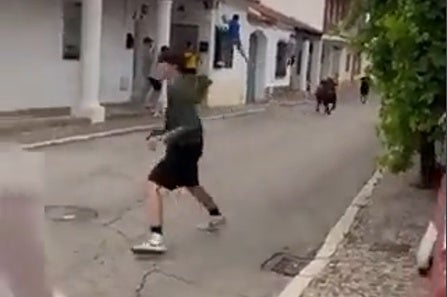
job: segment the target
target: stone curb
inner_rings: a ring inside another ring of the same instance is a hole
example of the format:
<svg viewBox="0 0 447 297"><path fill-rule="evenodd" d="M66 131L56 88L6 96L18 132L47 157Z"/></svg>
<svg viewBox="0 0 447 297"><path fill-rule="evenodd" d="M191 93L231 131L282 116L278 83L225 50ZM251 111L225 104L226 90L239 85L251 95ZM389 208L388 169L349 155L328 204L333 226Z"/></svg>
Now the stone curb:
<svg viewBox="0 0 447 297"><path fill-rule="evenodd" d="M117 136L132 133L146 131L160 126L159 122L158 124L142 125L125 128L109 130L110 131L98 132L89 134L85 134L75 135L67 137L38 142L27 144L22 145L22 149L27 150L35 149L57 145L59 145L76 142L94 140L92 139L103 138L113 136ZM265 112L267 110L266 106L261 108L254 108L244 111L225 113L218 115L203 117L204 120L220 120L224 119L244 116L259 113Z"/></svg>
<svg viewBox="0 0 447 297"><path fill-rule="evenodd" d="M338 247L349 231L359 210L367 204L373 193L374 189L383 176L380 170L377 170L369 180L362 188L354 198L344 214L330 231L327 236L324 243L312 261L295 277L292 280L280 294L278 297L300 297L313 280L319 276L323 271L335 253Z"/></svg>

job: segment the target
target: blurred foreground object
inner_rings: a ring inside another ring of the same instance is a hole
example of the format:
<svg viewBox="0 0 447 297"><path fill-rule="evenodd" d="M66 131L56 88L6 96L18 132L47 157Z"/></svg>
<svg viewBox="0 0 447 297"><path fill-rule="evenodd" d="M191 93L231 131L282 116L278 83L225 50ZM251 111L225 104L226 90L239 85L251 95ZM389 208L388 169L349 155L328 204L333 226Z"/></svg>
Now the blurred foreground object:
<svg viewBox="0 0 447 297"><path fill-rule="evenodd" d="M438 203L437 203L433 220L429 224L425 234L421 241L417 255L417 263L419 271L422 275L430 275L430 294L428 297L446 297L446 212L446 179L444 175L440 184L440 188L438 194Z"/></svg>
<svg viewBox="0 0 447 297"><path fill-rule="evenodd" d="M48 282L45 266L44 235L44 211L42 195L44 182L44 157L42 153L22 151L19 145L0 143L0 268L0 296L23 297L54 297Z"/></svg>
<svg viewBox="0 0 447 297"><path fill-rule="evenodd" d="M445 175L442 180L440 190L438 194L438 201L435 216L434 222L437 232L437 236L434 248L433 259L433 265L431 273L431 289L432 289L430 297L446 297L446 180Z"/></svg>

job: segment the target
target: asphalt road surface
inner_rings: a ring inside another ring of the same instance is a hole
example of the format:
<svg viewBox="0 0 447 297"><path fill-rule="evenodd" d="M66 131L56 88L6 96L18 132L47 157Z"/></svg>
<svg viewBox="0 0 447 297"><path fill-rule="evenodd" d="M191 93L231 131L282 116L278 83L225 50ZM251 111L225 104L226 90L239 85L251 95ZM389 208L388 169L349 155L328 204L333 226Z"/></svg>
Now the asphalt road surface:
<svg viewBox="0 0 447 297"><path fill-rule="evenodd" d="M286 250L296 255L308 257L317 249L357 192L375 169L375 158L380 149L375 134L377 104L371 102L365 105L353 101L340 104L337 111L330 117L315 114L313 104L294 107L273 107L266 113L231 119L205 122L205 152L201 165L201 180L214 196L228 219L228 226L218 234L206 234L196 230L196 224L206 218L206 214L188 194L174 193L165 199L165 230L169 250L167 255L138 260L128 251L131 245L143 239L148 232L143 186L150 168L163 154L163 146L156 152L149 152L145 144L145 134L139 133L43 149L47 159L48 185L47 205L72 205L90 208L98 212L98 218L92 220L57 222L47 219L47 250L51 271L55 280L68 297L179 297L272 297L279 293L290 279L261 269L261 264L275 253Z"/></svg>

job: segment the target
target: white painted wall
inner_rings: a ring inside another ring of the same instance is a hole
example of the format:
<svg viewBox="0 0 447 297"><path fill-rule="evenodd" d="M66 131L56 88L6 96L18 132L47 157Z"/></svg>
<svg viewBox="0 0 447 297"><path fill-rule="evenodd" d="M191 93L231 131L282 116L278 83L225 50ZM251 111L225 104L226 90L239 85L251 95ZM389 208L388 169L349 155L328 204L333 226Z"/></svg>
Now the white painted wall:
<svg viewBox="0 0 447 297"><path fill-rule="evenodd" d="M290 16L298 20L310 25L315 28L321 30L323 29L324 15L324 0L261 0L261 3L274 9L288 16Z"/></svg>
<svg viewBox="0 0 447 297"><path fill-rule="evenodd" d="M276 57L277 43L281 40L287 41L291 33L274 27L261 27L248 23L247 18L246 10L242 7L235 3L226 3L228 4L223 4L216 13L215 19L218 24L222 24L221 18L224 13L229 17L236 13L240 15L241 19L241 34L242 44L246 53L248 54L249 48L249 38L252 33L258 30L263 32L267 39L267 48L265 60L265 73L259 75L264 78L265 85L264 88L288 86L290 83L290 67L285 77L279 79L275 77ZM237 51L235 51L233 69L213 69L210 76L214 83L210 89L208 103L210 106L243 104L246 102L247 80L247 67L246 63ZM214 44L214 36L210 41Z"/></svg>
<svg viewBox="0 0 447 297"><path fill-rule="evenodd" d="M126 9L126 0L103 0L103 18L101 60L100 100L100 102L121 102L129 100L131 93L133 65L133 50L126 50L125 41L127 33L133 33L134 29L132 17L133 12L130 6ZM127 82L127 88L120 90L120 81L123 80Z"/></svg>
<svg viewBox="0 0 447 297"><path fill-rule="evenodd" d="M209 90L208 105L211 106L236 105L245 103L246 97L247 66L244 60L236 50L234 56L233 68L229 69L224 68L220 69L213 69L209 77L214 81ZM248 47L250 31L247 31L248 27L247 14L247 8L242 3L235 1L228 1L226 4L221 4L218 10L214 11L215 15L213 18L218 25L223 25L222 18L224 14L231 18L232 15L236 13L240 15L241 28L241 43L247 53L248 51ZM210 40L214 45L214 35Z"/></svg>
<svg viewBox="0 0 447 297"><path fill-rule="evenodd" d="M22 0L20 1L1 1L0 6L0 35L3 39L0 43L0 80L1 84L0 93L0 110L4 111L28 108L69 106L80 97L80 61L63 61L62 56L62 2L58 0ZM130 82L127 90L123 91L119 90L121 76L130 78L132 71L132 51L125 50L125 34L133 30L130 19L131 11L127 11L129 18L125 16L126 12L124 0L106 0L104 5L100 98L101 102L118 102L127 100L130 95Z"/></svg>
<svg viewBox="0 0 447 297"><path fill-rule="evenodd" d="M290 85L290 79L291 71L290 67L288 67L286 76L279 78L275 77L276 64L277 46L277 42L282 41L288 42L289 37L291 32L286 31L273 27L269 27L262 30L267 37L267 50L266 73L266 88L284 87Z"/></svg>

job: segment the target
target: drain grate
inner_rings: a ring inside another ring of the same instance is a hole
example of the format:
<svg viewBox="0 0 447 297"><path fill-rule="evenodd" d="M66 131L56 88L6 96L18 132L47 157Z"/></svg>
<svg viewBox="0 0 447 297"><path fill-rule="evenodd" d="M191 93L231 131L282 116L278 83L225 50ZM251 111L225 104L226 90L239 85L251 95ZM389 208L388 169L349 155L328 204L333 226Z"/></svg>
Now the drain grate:
<svg viewBox="0 0 447 297"><path fill-rule="evenodd" d="M55 205L45 206L45 214L48 219L54 221L58 222L81 221L86 221L95 219L98 217L98 213L93 209L89 208L70 205L63 206Z"/></svg>
<svg viewBox="0 0 447 297"><path fill-rule="evenodd" d="M388 242L384 242L380 243L375 243L371 246L369 250L372 252L383 252L395 255L401 255L406 254L410 252L411 246L407 244L400 244Z"/></svg>
<svg viewBox="0 0 447 297"><path fill-rule="evenodd" d="M261 270L272 271L279 274L291 277L298 275L302 269L306 268L306 265L310 263L311 259L297 257L293 255L287 253L279 252L281 253L276 253L261 265Z"/></svg>

